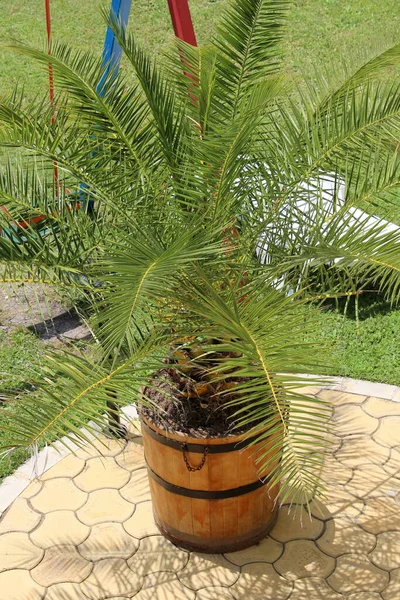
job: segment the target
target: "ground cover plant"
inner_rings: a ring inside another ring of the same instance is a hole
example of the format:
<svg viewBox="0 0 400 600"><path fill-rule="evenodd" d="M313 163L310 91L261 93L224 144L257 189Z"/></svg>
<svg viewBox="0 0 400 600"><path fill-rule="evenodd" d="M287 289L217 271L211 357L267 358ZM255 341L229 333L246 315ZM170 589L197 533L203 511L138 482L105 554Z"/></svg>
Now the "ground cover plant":
<svg viewBox="0 0 400 600"><path fill-rule="evenodd" d="M260 455L260 469L272 469L272 482L281 481L284 499L295 486L301 500L320 484L318 474L324 450L326 408L321 400L297 395L298 378L291 373L313 373L327 369L319 345L304 339L304 304L309 304L308 328L319 325L319 312L313 302L370 287L379 288L388 300L397 303L400 283L399 232L387 232L381 221L365 228L364 217L355 218L350 209L366 201L396 204L399 183L398 136L399 80L392 75L400 59L400 46L387 50L344 79L320 80L300 93L282 68L279 45L288 4L263 0L233 0L211 44L197 50L182 43L171 53L167 67L153 62L130 35L125 36L115 21L111 21L132 70L132 86L126 77L109 76L101 97L96 90L103 71L99 58L55 44L52 60L56 84L64 91L54 107L12 95L0 105L1 145L28 151L35 160L16 160L5 168L0 184L10 212L2 215L3 224L10 228L10 219L26 220L28 226L0 239L4 279L51 284L85 290L89 305L88 316L97 344L97 361L66 352L52 355L42 364L47 381L15 404L15 424L10 423L8 444L25 448L72 431L80 435L76 426L90 419L101 425L110 392L117 403L138 398L149 405L149 395L140 391L143 385L157 388L183 406L196 402L206 419L223 404L235 407L234 425L264 440L264 430L279 437L275 453ZM48 54L27 47L19 49L47 68ZM46 175L57 161L62 177L55 189ZM346 182L345 206L335 209L341 183ZM74 200L83 183L86 197L81 209ZM278 468L275 456L283 444L283 461ZM37 213L46 216L39 223L28 225ZM331 202L320 202L323 186ZM58 117L53 125L50 118L54 108Z"/></svg>

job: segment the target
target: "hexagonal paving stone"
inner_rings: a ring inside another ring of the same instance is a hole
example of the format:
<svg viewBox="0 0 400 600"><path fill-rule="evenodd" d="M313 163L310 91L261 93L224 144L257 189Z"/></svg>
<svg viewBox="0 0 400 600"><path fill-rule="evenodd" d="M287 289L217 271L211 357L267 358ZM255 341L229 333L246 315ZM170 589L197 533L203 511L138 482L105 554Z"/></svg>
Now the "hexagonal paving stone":
<svg viewBox="0 0 400 600"><path fill-rule="evenodd" d="M230 591L235 600L264 600L268 599L279 600L285 600L289 597L292 590L292 583L277 574L272 565L265 563L253 563L244 566L238 580L230 589Z"/></svg>
<svg viewBox="0 0 400 600"><path fill-rule="evenodd" d="M85 461L72 454L64 458L41 476L41 480L44 481L55 478L60 477L64 477L73 478L80 473L84 469Z"/></svg>
<svg viewBox="0 0 400 600"><path fill-rule="evenodd" d="M141 443L141 438L137 438L136 440L128 442L127 446L122 453L116 457L117 464L130 472L134 471L138 469L146 468L146 463L145 461L143 447Z"/></svg>
<svg viewBox="0 0 400 600"><path fill-rule="evenodd" d="M89 535L90 529L79 521L73 511L55 511L45 515L44 519L40 525L35 531L31 533L31 540L39 547L44 549L59 545L77 545L84 541Z"/></svg>
<svg viewBox="0 0 400 600"><path fill-rule="evenodd" d="M91 600L103 600L114 596L123 595L131 596L138 592L142 585L142 579L129 568L125 560L116 558L102 560L96 563L90 576L86 579L82 585L83 593Z"/></svg>
<svg viewBox="0 0 400 600"><path fill-rule="evenodd" d="M50 586L47 590L44 600L82 600L83 596L81 587L79 584L65 583L61 583Z"/></svg>
<svg viewBox="0 0 400 600"><path fill-rule="evenodd" d="M134 596L135 600L193 600L197 599L195 592L187 588L180 582L175 573L167 572L158 572L144 577L142 588L138 594ZM219 596L214 597L220 600ZM233 600L231 595L230 600ZM223 596L221 600L224 600Z"/></svg>
<svg viewBox="0 0 400 600"><path fill-rule="evenodd" d="M123 451L127 444L126 440L120 440L110 439L105 436L99 436L99 437L77 451L76 456L81 459L86 460L92 457L96 457L100 456L107 457L114 457L118 455Z"/></svg>
<svg viewBox="0 0 400 600"><path fill-rule="evenodd" d="M62 545L64 546L54 546L46 550L43 560L31 571L31 575L36 582L46 587L59 583L67 582L74 583L80 583L88 576L92 568L91 564L79 554L74 546Z"/></svg>
<svg viewBox="0 0 400 600"><path fill-rule="evenodd" d="M29 571L25 570L17 569L1 573L0 574L0 580L1 600L42 600L45 589L34 581L31 577Z"/></svg>
<svg viewBox="0 0 400 600"><path fill-rule="evenodd" d="M239 578L240 569L236 566L226 560L222 555L216 554L200 554L192 553L186 566L183 570L178 573L178 577L181 582L192 590L198 590L205 587L216 586L222 586L227 587L232 585Z"/></svg>
<svg viewBox="0 0 400 600"><path fill-rule="evenodd" d="M139 503L150 499L150 489L148 477L147 469L140 468L140 469L133 471L129 481L124 487L120 489L120 493L122 497L131 502Z"/></svg>
<svg viewBox="0 0 400 600"><path fill-rule="evenodd" d="M295 581L293 591L290 597L290 600L343 600L343 596L340 594L332 590L327 584L325 579L314 577L306 577Z"/></svg>
<svg viewBox="0 0 400 600"><path fill-rule="evenodd" d="M134 556L128 560L128 564L133 571L139 575L143 576L160 571L179 571L185 567L189 558L189 553L178 548L161 535L156 535L141 539L139 549Z"/></svg>
<svg viewBox="0 0 400 600"><path fill-rule="evenodd" d="M333 419L334 425L334 434L341 436L361 434L363 435L370 434L377 430L379 423L377 419L368 415L362 410L361 406L357 406L346 404L335 408Z"/></svg>
<svg viewBox="0 0 400 600"><path fill-rule="evenodd" d="M386 586L389 580L389 575L371 563L366 556L357 554L346 554L338 558L336 568L332 575L327 579L330 586L337 591L346 595L357 592L365 591L372 592L381 592Z"/></svg>
<svg viewBox="0 0 400 600"><path fill-rule="evenodd" d="M326 524L326 528L322 537L316 542L318 547L327 554L331 556L336 557L346 553L362 553L366 554L374 548L376 541L375 536L365 531L353 522L353 520L345 516L337 516L333 519L329 520Z"/></svg>
<svg viewBox="0 0 400 600"><path fill-rule="evenodd" d="M328 490L327 497L323 504L325 509L332 517L345 515L349 517L355 518L361 514L364 509L364 501L357 498L351 494L341 485L330 485L329 480L325 479L328 484Z"/></svg>
<svg viewBox="0 0 400 600"><path fill-rule="evenodd" d="M390 448L390 458L385 464L381 465L385 472L394 477L397 477L400 482L400 451L395 448Z"/></svg>
<svg viewBox="0 0 400 600"><path fill-rule="evenodd" d="M390 453L390 449L379 444L373 441L370 436L351 436L353 437L344 438L339 452L337 452L336 457L343 465L351 468L355 468L365 464L369 465L372 463L382 465L389 459Z"/></svg>
<svg viewBox="0 0 400 600"><path fill-rule="evenodd" d="M229 588L217 587L210 588L206 588L199 590L196 594L196 600L233 600L234 598L230 592Z"/></svg>
<svg viewBox="0 0 400 600"><path fill-rule="evenodd" d="M0 572L13 569L30 569L34 567L39 563L43 556L43 550L34 545L29 538L27 533L19 532L4 533L0 537Z"/></svg>
<svg viewBox="0 0 400 600"><path fill-rule="evenodd" d="M390 573L390 580L388 585L381 594L383 600L398 600L400 597L400 569L396 569Z"/></svg>
<svg viewBox="0 0 400 600"><path fill-rule="evenodd" d="M28 532L32 531L37 525L41 519L41 515L33 510L29 505L26 499L18 497L3 515L0 521L0 534L13 531Z"/></svg>
<svg viewBox="0 0 400 600"><path fill-rule="evenodd" d="M124 522L124 527L127 532L134 537L141 538L151 535L159 534L159 531L155 523L153 513L152 505L150 501L146 501L137 505L133 516Z"/></svg>
<svg viewBox="0 0 400 600"><path fill-rule="evenodd" d="M387 531L378 535L375 549L370 553L369 557L375 565L384 570L391 570L400 568L400 522L398 531Z"/></svg>
<svg viewBox="0 0 400 600"><path fill-rule="evenodd" d="M325 460L322 472L322 476L327 483L331 487L345 484L350 481L353 475L353 470L350 468L344 465L338 460L332 456L328 456Z"/></svg>
<svg viewBox="0 0 400 600"><path fill-rule="evenodd" d="M139 545L139 541L128 534L120 523L111 522L113 523L102 523L93 526L90 535L78 548L79 552L86 558L93 561L111 557L116 558L128 558L137 551Z"/></svg>
<svg viewBox="0 0 400 600"><path fill-rule="evenodd" d="M323 522L315 518L311 518L304 507L299 506L295 507L283 506L279 511L276 524L270 533L271 538L283 543L289 541L297 539L317 539L322 534L323 528Z"/></svg>
<svg viewBox="0 0 400 600"><path fill-rule="evenodd" d="M362 404L366 400L367 396L350 393L343 392L332 390L322 390L318 393L318 397L333 403L336 406L351 404Z"/></svg>
<svg viewBox="0 0 400 600"><path fill-rule="evenodd" d="M391 477L381 466L369 464L371 465L362 465L355 470L353 477L344 487L349 492L355 496L364 499L384 494L391 489L398 488L398 483L396 484Z"/></svg>
<svg viewBox="0 0 400 600"><path fill-rule="evenodd" d="M360 593L351 594L351 595L347 597L347 600L381 600L381 595L377 593L371 592L358 592Z"/></svg>
<svg viewBox="0 0 400 600"><path fill-rule="evenodd" d="M283 551L283 544L275 540L268 536L260 542L244 550L233 552L223 554L231 562L240 566L248 563L257 562L262 562L273 563L280 557Z"/></svg>
<svg viewBox="0 0 400 600"><path fill-rule="evenodd" d="M19 496L19 498L28 499L30 499L37 495L41 490L44 484L43 483L40 479L35 479L23 490Z"/></svg>
<svg viewBox="0 0 400 600"><path fill-rule="evenodd" d="M76 486L86 492L90 492L98 489L109 488L114 488L118 489L125 485L129 480L130 476L128 472L117 464L114 457L98 457L87 460L84 470L73 480Z"/></svg>
<svg viewBox="0 0 400 600"><path fill-rule="evenodd" d="M312 576L326 578L332 573L335 567L335 560L331 557L326 555L316 546L314 542L306 540L297 540L286 543L283 555L274 565L277 571L283 576L288 579L295 580L299 578Z"/></svg>
<svg viewBox="0 0 400 600"><path fill-rule="evenodd" d="M373 433L373 439L377 442L385 446L394 447L400 444L400 416L389 416L380 419L379 426L376 432Z"/></svg>
<svg viewBox="0 0 400 600"><path fill-rule="evenodd" d="M64 478L59 478L55 479L50 479L44 482L42 488L38 494L33 497L30 501L33 507L37 510L44 513L56 510L75 510L81 507L87 501L87 494L76 487L71 479Z"/></svg>
<svg viewBox="0 0 400 600"><path fill-rule="evenodd" d="M129 518L135 510L135 506L122 498L117 490L113 489L104 489L91 492L86 503L81 509L77 511L77 515L80 521L87 525L95 525L102 522L113 521L122 522Z"/></svg>
<svg viewBox="0 0 400 600"><path fill-rule="evenodd" d="M396 415L400 416L400 403L380 398L374 397L370 397L363 406L363 410L371 416L378 418L385 416L396 416Z"/></svg>
<svg viewBox="0 0 400 600"><path fill-rule="evenodd" d="M382 497L378 497L367 500L364 509L360 515L356 517L356 521L365 531L375 534L379 534L392 529L400 529L400 514L399 507L393 499L387 496Z"/></svg>

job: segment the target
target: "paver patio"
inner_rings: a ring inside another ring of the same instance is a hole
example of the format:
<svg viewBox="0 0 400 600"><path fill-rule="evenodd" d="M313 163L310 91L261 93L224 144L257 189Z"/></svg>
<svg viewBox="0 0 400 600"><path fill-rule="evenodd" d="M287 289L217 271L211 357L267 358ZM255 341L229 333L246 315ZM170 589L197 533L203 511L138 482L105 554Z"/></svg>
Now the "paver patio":
<svg viewBox="0 0 400 600"><path fill-rule="evenodd" d="M328 486L326 504L313 503L311 520L305 510L290 511L286 505L281 508L276 526L261 543L246 550L222 555L209 555L193 553L177 548L160 535L153 521L150 495L140 435L134 424L131 428L131 439L124 443L104 439L102 444L95 443L102 456L91 445L64 458L26 488L4 513L0 523L0 600L125 600L133 597L137 600L307 600L400 600L400 403L364 395L312 388L313 392L330 399L334 406L333 418L336 423L331 455L325 466L325 476Z"/></svg>

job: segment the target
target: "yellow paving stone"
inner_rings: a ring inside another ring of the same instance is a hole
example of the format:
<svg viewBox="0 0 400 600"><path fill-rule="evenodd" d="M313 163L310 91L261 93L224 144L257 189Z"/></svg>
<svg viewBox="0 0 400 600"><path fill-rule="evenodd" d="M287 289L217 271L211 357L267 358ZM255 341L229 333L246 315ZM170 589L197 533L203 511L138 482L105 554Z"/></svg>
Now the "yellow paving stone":
<svg viewBox="0 0 400 600"><path fill-rule="evenodd" d="M141 538L151 535L159 534L159 531L155 523L151 501L146 501L137 505L133 516L124 522L124 527L127 532L134 537Z"/></svg>
<svg viewBox="0 0 400 600"><path fill-rule="evenodd" d="M336 569L327 580L330 586L335 590L343 594L348 595L352 593L364 591L372 593L375 592L380 592L385 588L389 581L389 577L388 573L380 569L371 563L367 556L357 554L345 554L337 559Z"/></svg>
<svg viewBox="0 0 400 600"><path fill-rule="evenodd" d="M36 582L46 587L59 583L67 582L70 583L81 583L90 573L92 568L92 564L82 557L78 552L75 546L62 545L64 546L54 546L46 550L43 560L31 571L31 575Z"/></svg>
<svg viewBox="0 0 400 600"><path fill-rule="evenodd" d="M29 571L25 570L17 569L1 573L0 574L0 586L1 600L42 600L45 589L34 581L30 575ZM60 598L59 600L64 600Z"/></svg>
<svg viewBox="0 0 400 600"><path fill-rule="evenodd" d="M369 465L362 465L354 471L354 475L350 482L349 482L344 486L346 490L355 496L365 499L384 494L389 490L394 490L398 484L381 466L371 464Z"/></svg>
<svg viewBox="0 0 400 600"><path fill-rule="evenodd" d="M0 537L0 572L13 569L30 569L34 567L39 563L43 556L43 550L34 545L29 538L27 533L21 532L4 533Z"/></svg>
<svg viewBox="0 0 400 600"><path fill-rule="evenodd" d="M400 569L396 569L390 573L390 580L388 585L381 594L383 600L399 600L400 596Z"/></svg>
<svg viewBox="0 0 400 600"><path fill-rule="evenodd" d="M343 485L347 483L352 478L353 474L353 470L339 462L335 457L331 456L327 456L325 460L324 465L322 471L322 476L329 486L334 486Z"/></svg>
<svg viewBox="0 0 400 600"><path fill-rule="evenodd" d="M377 535L386 531L395 529L400 530L400 510L398 505L395 500L387 496L381 496L368 499L362 512L356 519L356 522L366 531Z"/></svg>
<svg viewBox="0 0 400 600"><path fill-rule="evenodd" d="M368 415L362 410L361 406L356 406L349 404L345 404L335 408L333 419L333 432L337 435L341 436L352 435L364 435L371 434L378 428L379 422L377 419Z"/></svg>
<svg viewBox="0 0 400 600"><path fill-rule="evenodd" d="M70 454L48 470L39 478L44 481L58 477L67 477L72 478L79 474L83 469L85 464L84 460L83 460L72 454Z"/></svg>
<svg viewBox="0 0 400 600"><path fill-rule="evenodd" d="M137 438L133 441L130 441L126 446L122 452L116 457L117 464L130 472L143 468L146 468L146 463L145 461L143 447L141 438Z"/></svg>
<svg viewBox="0 0 400 600"><path fill-rule="evenodd" d="M338 515L344 515L355 518L364 510L364 501L357 498L351 494L341 485L330 485L328 480L328 488L326 500L324 500L324 506L326 511L330 513L331 517L334 517Z"/></svg>
<svg viewBox="0 0 400 600"><path fill-rule="evenodd" d="M125 486L120 489L120 493L122 497L131 502L140 502L150 500L150 490L147 469L139 469L132 472L129 482Z"/></svg>
<svg viewBox="0 0 400 600"><path fill-rule="evenodd" d="M235 600L286 600L290 595L292 590L293 584L282 577L274 570L273 566L267 563L252 563L242 567L240 576L235 584L231 586L230 591Z"/></svg>
<svg viewBox="0 0 400 600"><path fill-rule="evenodd" d="M377 418L390 415L396 415L400 416L400 403L388 400L375 397L370 397L363 406L363 409L370 415Z"/></svg>
<svg viewBox="0 0 400 600"><path fill-rule="evenodd" d="M400 416L389 416L380 419L379 427L376 432L373 433L373 439L377 442L385 446L394 447L400 444Z"/></svg>
<svg viewBox="0 0 400 600"><path fill-rule="evenodd" d="M362 404L366 400L367 396L343 392L332 390L321 390L318 395L318 397L331 402L336 406L340 406L350 404Z"/></svg>
<svg viewBox="0 0 400 600"><path fill-rule="evenodd" d="M50 586L47 590L44 600L82 600L83 596L82 591L80 584L65 583L61 583Z"/></svg>
<svg viewBox="0 0 400 600"><path fill-rule="evenodd" d="M121 523L110 522L112 523L101 523L93 526L89 537L81 544L78 547L79 552L86 558L93 561L111 557L116 558L127 558L137 551L139 544L138 540L127 533L124 529Z"/></svg>
<svg viewBox="0 0 400 600"><path fill-rule="evenodd" d="M343 596L340 594L332 590L327 584L325 579L314 577L305 577L295 581L293 591L290 597L290 600L343 600Z"/></svg>
<svg viewBox="0 0 400 600"><path fill-rule="evenodd" d="M310 508L312 516L320 520L325 521L331 519L333 515L326 504L320 500L314 499L310 504Z"/></svg>
<svg viewBox="0 0 400 600"><path fill-rule="evenodd" d="M309 396L316 396L316 395L320 396L321 387L317 386L304 386L294 389L293 392L304 395Z"/></svg>
<svg viewBox="0 0 400 600"><path fill-rule="evenodd" d="M283 543L291 540L300 539L316 539L322 534L323 528L323 522L315 518L311 518L304 507L300 506L294 507L284 506L279 510L277 522L270 533L271 537L276 540Z"/></svg>
<svg viewBox="0 0 400 600"><path fill-rule="evenodd" d="M40 526L31 533L31 539L38 547L46 549L53 546L66 545L77 545L83 542L89 536L90 528L80 522L73 511L66 511L56 511L46 514Z"/></svg>
<svg viewBox="0 0 400 600"><path fill-rule="evenodd" d="M205 587L216 586L228 587L237 581L240 572L240 568L230 563L221 554L201 554L192 553L186 566L183 570L177 573L179 580L185 585L193 590L198 590ZM270 566L265 563L267 567Z"/></svg>
<svg viewBox="0 0 400 600"><path fill-rule="evenodd" d="M196 600L232 600L234 598L228 588L218 587L213 587L211 588L207 588L199 590L196 594Z"/></svg>
<svg viewBox="0 0 400 600"><path fill-rule="evenodd" d="M107 488L114 488L118 489L125 485L129 480L130 476L128 472L117 464L114 457L97 457L87 460L84 470L73 480L76 486L86 492L90 492L98 489Z"/></svg>
<svg viewBox="0 0 400 600"><path fill-rule="evenodd" d="M126 422L126 426L128 434L128 435L132 440L132 438L141 437L142 435L140 420L137 418L133 418L135 419L130 419Z"/></svg>
<svg viewBox="0 0 400 600"><path fill-rule="evenodd" d="M149 575L143 578L143 584L142 588L138 594L134 596L135 600L194 600L200 598L194 592L186 587L180 582L175 573L169 572L158 572ZM214 596L214 600L225 600L224 596ZM228 600L233 600L231 595Z"/></svg>
<svg viewBox="0 0 400 600"><path fill-rule="evenodd" d="M130 517L135 509L135 506L122 498L117 490L113 489L104 489L91 492L85 505L77 511L77 515L80 521L87 525L94 525L109 521L123 522Z"/></svg>
<svg viewBox="0 0 400 600"><path fill-rule="evenodd" d="M129 568L125 560L116 558L112 558L99 561L95 565L92 572L82 585L83 593L91 600L102 600L123 595L131 596L137 593L140 589L142 585L142 579Z"/></svg>
<svg viewBox="0 0 400 600"><path fill-rule="evenodd" d="M264 562L273 563L280 557L283 551L283 544L280 543L268 536L259 543L244 550L233 552L223 554L230 561L237 565L243 565L247 563L258 562Z"/></svg>
<svg viewBox="0 0 400 600"><path fill-rule="evenodd" d="M31 482L19 496L19 498L28 499L30 499L37 495L41 490L43 486L44 485L42 481L38 479L36 479Z"/></svg>
<svg viewBox="0 0 400 600"><path fill-rule="evenodd" d="M283 576L288 579L295 580L301 577L313 576L326 578L331 574L335 567L335 560L331 557L326 555L317 547L313 541L305 540L295 540L285 544L284 552L280 559L274 563L276 570Z"/></svg>
<svg viewBox="0 0 400 600"><path fill-rule="evenodd" d="M360 593L351 594L351 595L347 597L347 600L381 600L381 596L379 593L371 592L358 592Z"/></svg>
<svg viewBox="0 0 400 600"><path fill-rule="evenodd" d="M45 481L42 488L38 494L33 497L30 501L33 507L40 512L44 513L56 510L75 510L81 507L87 501L87 494L76 487L71 479L65 478L58 478Z"/></svg>
<svg viewBox="0 0 400 600"><path fill-rule="evenodd" d="M389 458L390 454L390 449L375 442L368 434L364 436L353 436L343 439L341 448L335 455L338 461L339 461L344 465L351 468L357 468L361 465L365 464L369 465L370 463L383 465Z"/></svg>
<svg viewBox="0 0 400 600"><path fill-rule="evenodd" d="M3 515L0 521L0 534L13 531L30 532L37 526L41 518L41 515L35 511L31 509L26 499L18 497Z"/></svg>
<svg viewBox="0 0 400 600"><path fill-rule="evenodd" d="M377 536L377 541L376 546L369 556L373 563L383 570L392 570L400 568L400 522L398 522L398 531L387 531L382 533Z"/></svg>
<svg viewBox="0 0 400 600"><path fill-rule="evenodd" d="M322 537L316 542L318 547L324 552L331 556L336 557L346 553L362 553L367 554L375 547L376 539L374 535L365 531L356 524L349 517L338 516L326 522L326 528Z"/></svg>
<svg viewBox="0 0 400 600"><path fill-rule="evenodd" d="M390 448L390 457L388 461L384 464L383 464L382 468L389 474L400 479L400 451L395 448Z"/></svg>
<svg viewBox="0 0 400 600"><path fill-rule="evenodd" d="M100 456L107 457L114 457L118 455L123 451L127 444L126 440L120 440L110 439L103 435L101 435L90 443L76 451L75 455L79 458L86 460L92 457L96 457Z"/></svg>
<svg viewBox="0 0 400 600"><path fill-rule="evenodd" d="M189 558L189 553L176 547L169 541L161 535L154 535L140 540L139 550L128 560L128 564L133 571L139 575L144 576L159 571L179 571L185 567Z"/></svg>

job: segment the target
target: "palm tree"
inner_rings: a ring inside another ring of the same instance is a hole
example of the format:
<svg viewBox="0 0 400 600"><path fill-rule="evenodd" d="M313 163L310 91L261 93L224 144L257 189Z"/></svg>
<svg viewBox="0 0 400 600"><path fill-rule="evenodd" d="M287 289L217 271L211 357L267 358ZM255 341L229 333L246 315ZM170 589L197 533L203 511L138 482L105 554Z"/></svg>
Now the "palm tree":
<svg viewBox="0 0 400 600"><path fill-rule="evenodd" d="M306 374L323 373L326 364L320 349L304 341L304 304L311 305L306 314L318 324L317 298L354 292L354 281L373 281L395 302L400 295L399 231L388 232L379 218L366 227L364 217L354 217L353 206L370 212L372 206L395 204L400 183L399 138L400 93L398 79L386 75L400 60L400 45L387 50L344 79L297 88L283 72L279 47L283 35L287 3L276 0L232 0L210 45L197 49L180 42L162 66L149 58L114 18L111 22L132 72L128 77L111 73L98 92L104 71L99 60L61 45L53 46L51 62L60 94L55 106L43 101L26 102L17 92L0 102L1 146L20 149L1 174L0 197L9 210L0 216L6 229L0 240L3 281L21 284L33 282L84 292L88 319L96 341L93 359L66 352L50 353L44 365L43 383L15 404L15 419L9 424L12 447L29 447L74 433L83 444L87 439L78 427L90 421L103 427L105 406L112 392L116 405L138 400L152 404L142 387L151 388L167 366L174 383L174 395L183 402L198 401L209 416L221 403L231 408L232 424L262 439L276 431L281 436L275 452L283 452L282 463L273 472L273 479L280 482L283 501L295 488L297 501L321 487L320 468L327 449L327 406L324 401L296 393ZM48 68L48 54L21 45L17 48ZM277 461L265 452L259 458L261 475ZM55 191L51 176L54 161L58 164L60 180ZM25 221L25 227L10 228L10 219ZM38 224L31 221L37 214L45 216Z"/></svg>

